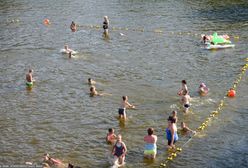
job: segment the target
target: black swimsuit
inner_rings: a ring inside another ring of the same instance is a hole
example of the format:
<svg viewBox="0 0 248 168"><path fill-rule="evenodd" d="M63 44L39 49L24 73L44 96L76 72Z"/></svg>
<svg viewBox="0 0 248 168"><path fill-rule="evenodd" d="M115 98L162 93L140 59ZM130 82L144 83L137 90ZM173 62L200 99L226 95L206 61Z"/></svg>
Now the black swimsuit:
<svg viewBox="0 0 248 168"><path fill-rule="evenodd" d="M103 29L108 29L108 24L105 20L103 23Z"/></svg>

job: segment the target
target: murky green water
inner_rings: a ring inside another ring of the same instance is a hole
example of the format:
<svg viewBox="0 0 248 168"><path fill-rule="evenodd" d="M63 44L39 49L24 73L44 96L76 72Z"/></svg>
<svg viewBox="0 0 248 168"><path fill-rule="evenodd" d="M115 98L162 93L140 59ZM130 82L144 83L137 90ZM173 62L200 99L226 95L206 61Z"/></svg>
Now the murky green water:
<svg viewBox="0 0 248 168"><path fill-rule="evenodd" d="M178 110L179 122L184 121L193 129L197 128L201 123L217 106L238 75L247 55L248 31L248 1L190 1L134 0L119 1L115 0L103 1L78 0L72 1L10 1L0 1L0 37L1 41L0 66L0 142L0 164L22 164L29 161L38 163L45 151L66 162L70 162L83 167L110 167L105 155L109 148L105 141L106 132L109 127L114 127L117 133L121 133L128 149L127 161L126 167L134 168L139 167L157 167L167 156L164 130L167 125L166 119L172 110ZM247 95L248 82L246 73L237 89L237 97L233 99L227 99L226 106L217 119L213 121L207 129L184 147L183 152L167 167L246 167L248 163L247 135L248 131L246 124L248 120ZM229 34L236 47L232 49L213 51L204 50L200 43L200 34L216 32ZM154 127L158 138L158 156L154 163L148 163L143 160L143 138L148 127ZM179 98L176 94L182 79L187 79L190 93L194 100L192 104L192 112L188 115L183 115L180 108ZM122 95L128 95L130 102L137 106L137 110L131 110L127 111L129 120L123 126L116 118ZM110 27L124 30L110 30L110 40L102 39L102 29L84 27L91 25L102 25L104 15L108 15L110 19ZM89 97L89 87L86 83L89 76L97 81L97 89L113 95L94 98ZM27 91L25 87L25 74L29 68L34 68L34 76L37 81L32 91ZM66 44L80 53L70 60L58 52ZM196 92L200 82L204 82L211 88L208 96L200 98ZM69 26L72 20L82 26L74 34L70 31ZM44 26L42 22L47 17L51 22L51 26ZM187 139L182 137L177 145L183 144ZM154 33L159 31L163 33Z"/></svg>

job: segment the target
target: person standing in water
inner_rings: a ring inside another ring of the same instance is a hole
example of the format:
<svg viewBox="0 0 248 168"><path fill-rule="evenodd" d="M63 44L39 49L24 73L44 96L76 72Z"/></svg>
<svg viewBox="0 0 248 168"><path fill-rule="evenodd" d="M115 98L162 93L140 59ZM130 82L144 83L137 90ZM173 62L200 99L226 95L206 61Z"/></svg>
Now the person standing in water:
<svg viewBox="0 0 248 168"><path fill-rule="evenodd" d="M168 119L168 127L166 129L166 135L168 142L168 148L175 148L175 145L174 145L178 140L177 127L175 123L175 120L171 115Z"/></svg>
<svg viewBox="0 0 248 168"><path fill-rule="evenodd" d="M182 82L182 88L178 91L178 95L181 96L182 96L183 92L188 91L188 89L186 80L182 80L181 84Z"/></svg>
<svg viewBox="0 0 248 168"><path fill-rule="evenodd" d="M114 164L116 165L120 165L120 166L124 164L125 158L126 152L127 154L127 149L125 144L122 140L122 137L120 133L117 137L117 141L115 145L113 146L112 153L114 157Z"/></svg>
<svg viewBox="0 0 248 168"><path fill-rule="evenodd" d="M30 68L28 74L26 74L26 83L27 87L32 87L33 86L33 82L35 82L35 80L33 78L33 70L31 69Z"/></svg>
<svg viewBox="0 0 248 168"><path fill-rule="evenodd" d="M189 93L188 95L188 91L184 91L183 94L181 101L183 105L184 108L184 112L187 113L189 109L190 105L190 101L191 99Z"/></svg>
<svg viewBox="0 0 248 168"><path fill-rule="evenodd" d="M135 107L135 106L130 104L128 101L128 97L127 96L123 96L122 99L121 106L118 111L120 120L122 117L125 121L126 119L126 108L130 108L134 109Z"/></svg>
<svg viewBox="0 0 248 168"><path fill-rule="evenodd" d="M103 25L104 33L102 33L106 36L108 36L108 35L109 21L108 16L104 16L104 20Z"/></svg>
<svg viewBox="0 0 248 168"><path fill-rule="evenodd" d="M152 128L148 128L147 133L149 134L144 137L144 141L146 142L145 147L144 153L144 157L150 159L154 159L156 157L157 149L156 143L157 141L157 136L152 133L154 133L154 129Z"/></svg>
<svg viewBox="0 0 248 168"><path fill-rule="evenodd" d="M178 120L177 114L177 111L173 110L175 111L172 111L172 116L175 120L176 124Z"/></svg>
<svg viewBox="0 0 248 168"><path fill-rule="evenodd" d="M106 137L106 142L111 144L115 144L114 143L116 139L116 135L114 133L114 129L113 128L109 128L108 133Z"/></svg>

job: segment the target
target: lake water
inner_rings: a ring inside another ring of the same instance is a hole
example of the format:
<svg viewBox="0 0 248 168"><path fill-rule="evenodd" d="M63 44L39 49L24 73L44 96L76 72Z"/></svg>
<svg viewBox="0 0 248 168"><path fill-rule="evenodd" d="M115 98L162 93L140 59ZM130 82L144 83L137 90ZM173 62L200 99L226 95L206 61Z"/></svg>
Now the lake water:
<svg viewBox="0 0 248 168"><path fill-rule="evenodd" d="M108 128L113 127L116 133L121 133L128 149L125 167L131 168L144 167L158 167L167 157L165 131L167 124L166 120L172 110L178 110L179 122L185 121L190 128L196 129L217 106L235 80L244 64L248 54L248 2L229 0L224 1L202 0L198 1L188 0L177 1L153 0L111 0L105 1L99 0L47 1L9 0L0 2L0 37L1 41L0 64L0 164L11 165L23 164L27 161L39 163L44 153L49 153L56 158L84 167L110 167L106 155L110 147L105 142L105 138ZM248 84L247 71L237 88L237 96L232 99L225 99L225 107L215 120L211 121L210 126L184 146L183 152L167 165L172 168L187 167L248 167L248 130L247 125L248 119L247 94ZM200 34L211 34L216 31L220 34L229 34L236 48L214 51L204 50L200 42ZM143 138L148 127L153 127L158 138L158 154L156 160L152 163L143 160ZM177 92L180 87L182 78L187 80L190 93L193 98L191 112L187 115L183 115ZM124 125L117 120L118 110L122 95L128 95L130 102L137 106L137 110L127 110L128 120ZM90 77L97 81L96 88L101 92L113 94L108 96L89 98L89 87L86 80ZM30 67L34 69L34 77L37 81L31 92L25 89L25 75ZM103 39L101 25L106 14L110 20L110 39ZM59 52L65 44L79 52L77 56L71 59ZM202 81L211 89L207 97L199 97L196 90ZM80 25L77 32L72 33L69 27L72 20ZM50 19L51 25L45 26L42 21L46 18ZM177 145L185 143L188 139L182 136ZM99 24L100 28L94 27Z"/></svg>

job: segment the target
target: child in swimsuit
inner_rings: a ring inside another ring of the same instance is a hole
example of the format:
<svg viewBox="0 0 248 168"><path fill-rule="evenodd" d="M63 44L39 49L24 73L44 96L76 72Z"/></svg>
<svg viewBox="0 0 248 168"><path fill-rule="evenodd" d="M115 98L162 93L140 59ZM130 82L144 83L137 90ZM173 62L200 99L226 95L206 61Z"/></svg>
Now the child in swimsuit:
<svg viewBox="0 0 248 168"><path fill-rule="evenodd" d="M108 133L106 137L106 139L107 143L114 144L114 143L116 139L116 135L114 133L114 129L113 128L109 128Z"/></svg>
<svg viewBox="0 0 248 168"><path fill-rule="evenodd" d="M134 109L135 107L135 106L130 104L128 101L128 97L126 96L124 96L122 97L123 101L121 102L121 106L118 111L119 115L119 118L124 118L125 121L126 119L126 108L130 108Z"/></svg>
<svg viewBox="0 0 248 168"><path fill-rule="evenodd" d="M119 134L117 137L117 141L112 150L112 153L114 157L114 161L115 165L117 162L117 165L123 165L125 160L125 156L127 152L127 150L126 146L124 142L122 142L122 136Z"/></svg>
<svg viewBox="0 0 248 168"><path fill-rule="evenodd" d="M154 130L153 128L149 128L147 131L148 135L147 134L144 138L145 143L146 141L144 153L144 157L153 159L156 157L157 149L156 143L157 141L157 136L155 135L153 135Z"/></svg>
<svg viewBox="0 0 248 168"><path fill-rule="evenodd" d="M98 93L96 90L95 86L91 86L90 89L90 95L91 97L98 96L102 96L103 94Z"/></svg>
<svg viewBox="0 0 248 168"><path fill-rule="evenodd" d="M26 86L32 88L33 84L34 81L35 83L35 80L33 78L33 70L31 69L29 69L29 73L27 74L26 75Z"/></svg>

